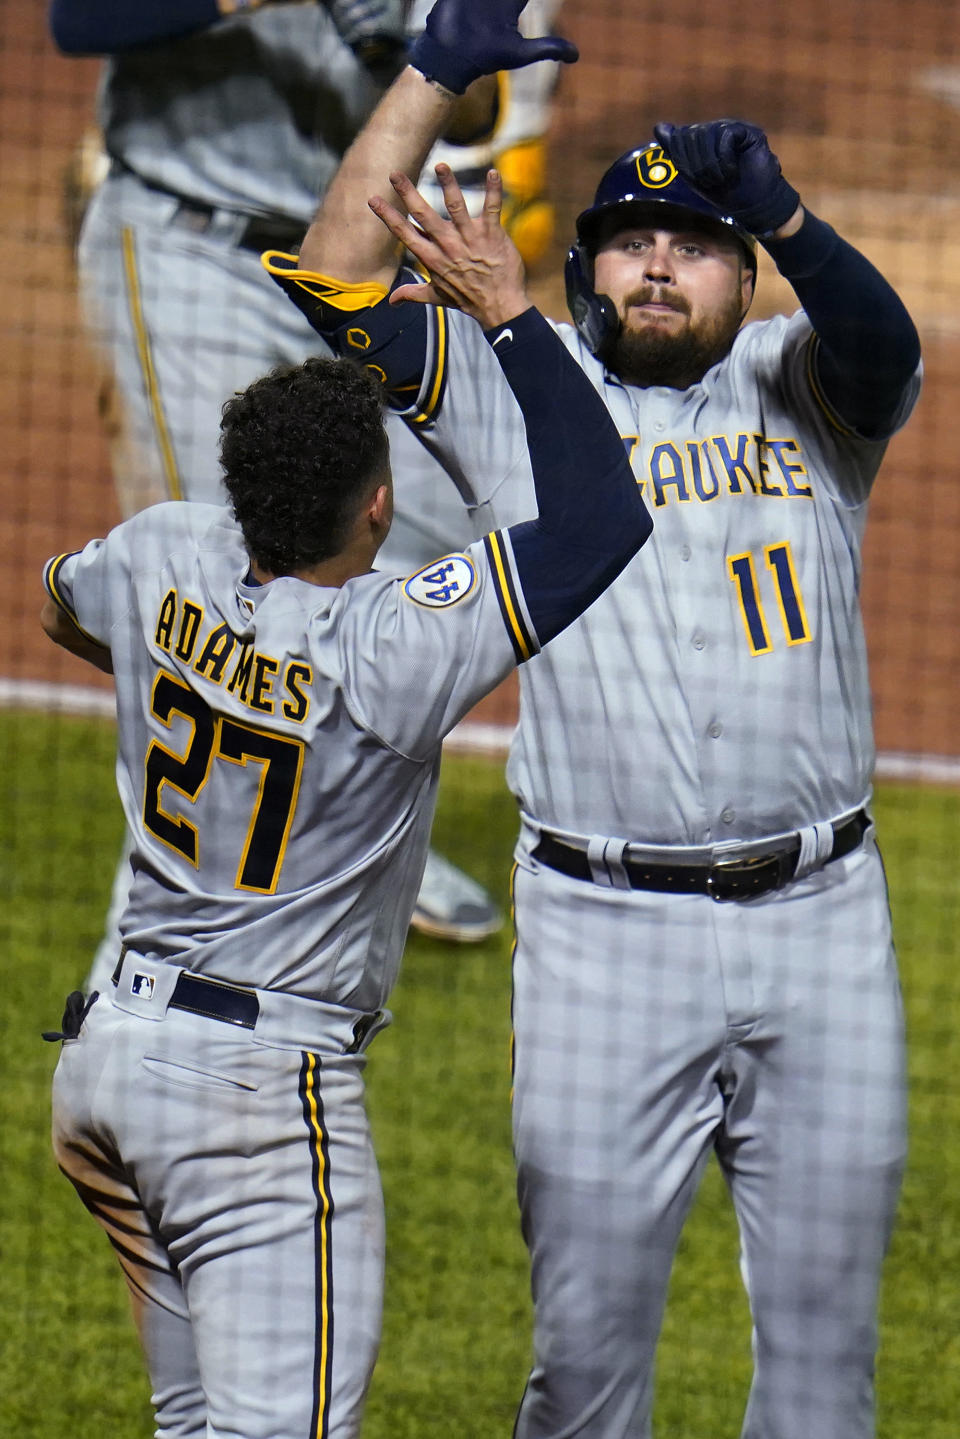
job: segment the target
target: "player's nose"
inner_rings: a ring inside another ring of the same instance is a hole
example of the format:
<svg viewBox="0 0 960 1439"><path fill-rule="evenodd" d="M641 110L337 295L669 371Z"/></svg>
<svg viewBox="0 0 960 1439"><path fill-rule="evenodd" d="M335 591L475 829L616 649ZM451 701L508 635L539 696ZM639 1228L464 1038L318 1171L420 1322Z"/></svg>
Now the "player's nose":
<svg viewBox="0 0 960 1439"><path fill-rule="evenodd" d="M645 254L644 276L649 282L672 283L676 279L676 273L670 235L658 235Z"/></svg>

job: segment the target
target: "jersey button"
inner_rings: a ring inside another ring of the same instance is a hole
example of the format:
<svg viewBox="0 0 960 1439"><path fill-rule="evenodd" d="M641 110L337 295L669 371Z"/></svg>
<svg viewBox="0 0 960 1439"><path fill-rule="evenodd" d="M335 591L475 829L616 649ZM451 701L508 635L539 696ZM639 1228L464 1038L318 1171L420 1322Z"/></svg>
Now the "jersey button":
<svg viewBox="0 0 960 1439"><path fill-rule="evenodd" d="M656 432L661 433L665 430L665 423L659 420L654 423L653 427Z"/></svg>
<svg viewBox="0 0 960 1439"><path fill-rule="evenodd" d="M719 722L713 722L709 728L709 733L710 737L717 739L723 734L723 725Z"/></svg>
<svg viewBox="0 0 960 1439"><path fill-rule="evenodd" d="M681 561L690 561L692 552L690 547L688 544L684 544L681 548L680 553Z"/></svg>
<svg viewBox="0 0 960 1439"><path fill-rule="evenodd" d="M696 650L701 651L706 647L706 638L700 633L698 632L693 635L692 642L693 646Z"/></svg>
<svg viewBox="0 0 960 1439"><path fill-rule="evenodd" d="M736 814L734 810L728 808L721 812L721 819L724 824L728 825L733 823L736 818Z"/></svg>

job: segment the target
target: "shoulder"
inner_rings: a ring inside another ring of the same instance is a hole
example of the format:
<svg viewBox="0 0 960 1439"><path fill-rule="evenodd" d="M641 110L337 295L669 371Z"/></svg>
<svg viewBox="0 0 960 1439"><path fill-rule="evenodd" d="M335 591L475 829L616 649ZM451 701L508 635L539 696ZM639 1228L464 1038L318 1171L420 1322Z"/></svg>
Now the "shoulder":
<svg viewBox="0 0 960 1439"><path fill-rule="evenodd" d="M391 625L387 616L396 606L401 582L394 576L377 570L350 578L339 587L316 586L300 580L274 581L273 586L283 585L289 588L291 600L299 605L314 639L336 637L341 644L376 643L380 628Z"/></svg>
<svg viewBox="0 0 960 1439"><path fill-rule="evenodd" d="M221 521L226 520L236 529L231 513L226 507L205 503L173 500L146 507L124 522L124 527L136 534L164 534L201 535Z"/></svg>
<svg viewBox="0 0 960 1439"><path fill-rule="evenodd" d="M594 385L598 392L603 393L609 376L606 366L590 350L572 323L547 320L567 350ZM616 386L620 388L620 381L616 380Z"/></svg>
<svg viewBox="0 0 960 1439"><path fill-rule="evenodd" d="M789 386L805 367L813 330L805 313L798 309L792 315L776 314L768 318L751 321L741 327L727 356L712 371L718 382L727 381L735 385L748 385L752 380L765 388L772 385L778 388L785 383Z"/></svg>
<svg viewBox="0 0 960 1439"><path fill-rule="evenodd" d="M753 354L782 352L785 347L805 343L812 333L812 327L803 309L797 309L788 316L779 312L767 318L748 321L742 326L735 339L732 353Z"/></svg>
<svg viewBox="0 0 960 1439"><path fill-rule="evenodd" d="M388 638L399 626L413 636L422 622L431 627L437 614L475 602L488 567L483 540L475 542L465 550L436 558L406 577L375 571L348 580L326 603L318 601L316 609L346 633L362 634L370 644Z"/></svg>
<svg viewBox="0 0 960 1439"><path fill-rule="evenodd" d="M599 366L600 362L594 357L585 344L575 326L568 322L559 322L547 317L549 324L567 349L585 368L591 364Z"/></svg>
<svg viewBox="0 0 960 1439"><path fill-rule="evenodd" d="M144 509L122 525L113 533L123 539L125 548L132 554L134 570L141 573L161 569L171 556L180 552L210 551L245 553L242 536L229 508L199 502L169 501Z"/></svg>
<svg viewBox="0 0 960 1439"><path fill-rule="evenodd" d="M183 517L182 522L189 527L186 532L195 537L206 548L244 548L242 533L230 507L190 502L183 506L192 513Z"/></svg>

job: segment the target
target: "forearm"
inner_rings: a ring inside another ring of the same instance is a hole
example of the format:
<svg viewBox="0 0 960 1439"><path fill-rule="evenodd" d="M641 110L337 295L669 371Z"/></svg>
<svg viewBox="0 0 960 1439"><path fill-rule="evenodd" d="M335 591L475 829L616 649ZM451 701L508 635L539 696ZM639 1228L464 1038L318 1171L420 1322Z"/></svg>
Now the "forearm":
<svg viewBox="0 0 960 1439"><path fill-rule="evenodd" d="M41 624L46 634L56 644L105 673L113 674L113 664L110 650L83 634L64 612L49 597L44 603L41 613Z"/></svg>
<svg viewBox="0 0 960 1439"><path fill-rule="evenodd" d="M118 53L142 44L172 38L206 28L234 8L231 0L167 0L105 0L51 0L49 11L50 31L57 46L66 54L81 55Z"/></svg>
<svg viewBox="0 0 960 1439"><path fill-rule="evenodd" d="M399 170L416 180L433 143L448 127L459 97L426 80L420 72L408 66L387 92L358 137L349 148L322 201L301 248L300 267L351 283L369 282L389 287L396 272L400 251L394 239L368 207L367 201L372 194L390 194L389 173Z"/></svg>
<svg viewBox="0 0 960 1439"><path fill-rule="evenodd" d="M863 433L882 431L885 423L895 412L904 388L920 360L920 345L915 326L897 294L872 264L825 223L806 211L801 225L791 234L764 242L778 269L791 284L820 341L818 376L824 393L841 418Z"/></svg>
<svg viewBox="0 0 960 1439"><path fill-rule="evenodd" d="M623 443L606 408L587 377L539 313L532 308L488 336L523 415L538 507L538 519L511 528L510 534L526 601L541 644L546 642L582 613L633 557L652 531L652 522L644 504Z"/></svg>
<svg viewBox="0 0 960 1439"><path fill-rule="evenodd" d="M474 145L488 138L498 123L499 97L498 76L492 75L482 77L471 85L462 96L457 96L447 123L439 139L453 145Z"/></svg>
<svg viewBox="0 0 960 1439"><path fill-rule="evenodd" d="M176 38L204 28L225 17L258 9L263 5L281 3L285 0L137 0L136 5L130 0L51 0L49 11L51 33L59 48L68 54L112 54L152 42ZM386 8L382 15L375 6L362 8L323 1L344 41L368 66L375 76L396 74L396 56L404 50L404 38L400 6Z"/></svg>

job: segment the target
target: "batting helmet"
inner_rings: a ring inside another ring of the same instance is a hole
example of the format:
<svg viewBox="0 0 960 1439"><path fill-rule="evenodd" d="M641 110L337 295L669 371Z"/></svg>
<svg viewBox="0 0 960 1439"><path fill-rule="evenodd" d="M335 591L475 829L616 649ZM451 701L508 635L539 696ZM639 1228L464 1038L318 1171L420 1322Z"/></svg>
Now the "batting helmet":
<svg viewBox="0 0 960 1439"><path fill-rule="evenodd" d="M568 254L565 269L567 303L575 323L588 348L601 359L618 332L621 323L610 297L598 294L593 287L593 258L604 221L622 210L624 226L635 216L671 225L695 224L731 232L740 243L755 275L756 271L756 240L731 217L723 214L685 181L657 142L624 153L609 167L600 180L592 206L582 212L576 220L577 239Z"/></svg>

